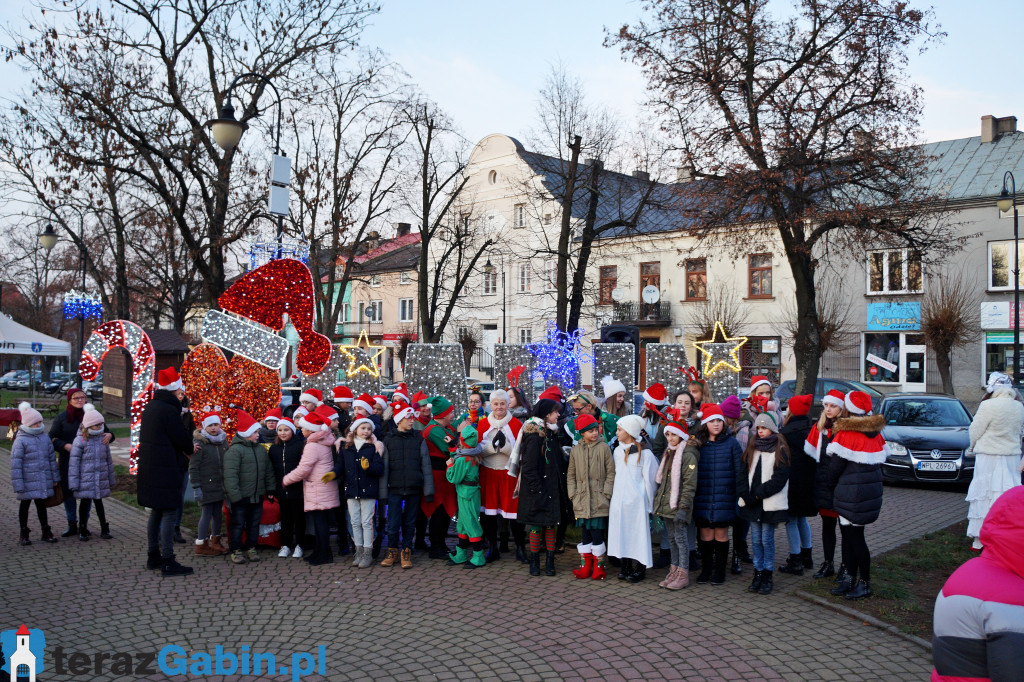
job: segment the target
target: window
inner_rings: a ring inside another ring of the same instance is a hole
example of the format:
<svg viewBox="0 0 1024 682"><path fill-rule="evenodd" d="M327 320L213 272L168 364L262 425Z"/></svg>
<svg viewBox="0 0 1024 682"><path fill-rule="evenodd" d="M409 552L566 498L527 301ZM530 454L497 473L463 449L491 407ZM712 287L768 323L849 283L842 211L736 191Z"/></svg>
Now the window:
<svg viewBox="0 0 1024 682"><path fill-rule="evenodd" d="M351 303L343 303L342 322L351 322Z"/></svg>
<svg viewBox="0 0 1024 682"><path fill-rule="evenodd" d="M545 291L551 292L557 290L557 261L553 260L547 260L545 263Z"/></svg>
<svg viewBox="0 0 1024 682"><path fill-rule="evenodd" d="M532 343L532 329L521 328L519 331L519 344L525 344Z"/></svg>
<svg viewBox="0 0 1024 682"><path fill-rule="evenodd" d="M748 297L753 298L761 298L772 297L772 258L770 254L753 254L748 257Z"/></svg>
<svg viewBox="0 0 1024 682"><path fill-rule="evenodd" d="M487 177L489 184L494 185L497 183L497 172L493 170L490 170Z"/></svg>
<svg viewBox="0 0 1024 682"><path fill-rule="evenodd" d="M531 273L529 263L523 263L519 264L518 289L519 293L527 293L530 291Z"/></svg>
<svg viewBox="0 0 1024 682"><path fill-rule="evenodd" d="M989 290L1013 290L1014 241L1001 241L999 242L989 242L989 265L988 286Z"/></svg>
<svg viewBox="0 0 1024 682"><path fill-rule="evenodd" d="M360 321L367 321L373 324L378 324L382 322L383 312L383 302L380 300L375 300L365 303L367 304L360 303Z"/></svg>
<svg viewBox="0 0 1024 682"><path fill-rule="evenodd" d="M411 283L411 277L409 272L405 271L400 273L400 285L407 285Z"/></svg>
<svg viewBox="0 0 1024 682"><path fill-rule="evenodd" d="M660 262L649 262L640 264L640 286L641 294L644 287L649 286L656 286L660 291Z"/></svg>
<svg viewBox="0 0 1024 682"><path fill-rule="evenodd" d="M921 257L919 252L906 249L897 249L868 252L868 294L916 293L922 291L922 280Z"/></svg>
<svg viewBox="0 0 1024 682"><path fill-rule="evenodd" d="M371 275L370 282L370 287L377 287L381 286L381 279L380 275Z"/></svg>
<svg viewBox="0 0 1024 682"><path fill-rule="evenodd" d="M900 378L899 370L901 333L866 333L864 337L864 353L863 382L899 382Z"/></svg>
<svg viewBox="0 0 1024 682"><path fill-rule="evenodd" d="M413 298L404 298L399 300L399 322L413 322Z"/></svg>
<svg viewBox="0 0 1024 682"><path fill-rule="evenodd" d="M707 293L707 271L705 258L691 259L686 260L686 300L705 300Z"/></svg>
<svg viewBox="0 0 1024 682"><path fill-rule="evenodd" d="M497 286L498 274L495 270L494 272L484 272L483 277L483 295L493 295L497 293Z"/></svg>
<svg viewBox="0 0 1024 682"><path fill-rule="evenodd" d="M552 223L553 217L552 219L552 214L548 213L545 213L543 218L543 222L545 225L549 225Z"/></svg>
<svg viewBox="0 0 1024 682"><path fill-rule="evenodd" d="M361 301L358 304L358 322L362 322L366 321L367 317L366 303Z"/></svg>
<svg viewBox="0 0 1024 682"><path fill-rule="evenodd" d="M599 269L599 304L606 305L613 305L612 292L617 287L617 266L601 266Z"/></svg>
<svg viewBox="0 0 1024 682"><path fill-rule="evenodd" d="M515 228L522 228L526 226L526 208L525 204L517 204L514 206L513 219L513 224Z"/></svg>

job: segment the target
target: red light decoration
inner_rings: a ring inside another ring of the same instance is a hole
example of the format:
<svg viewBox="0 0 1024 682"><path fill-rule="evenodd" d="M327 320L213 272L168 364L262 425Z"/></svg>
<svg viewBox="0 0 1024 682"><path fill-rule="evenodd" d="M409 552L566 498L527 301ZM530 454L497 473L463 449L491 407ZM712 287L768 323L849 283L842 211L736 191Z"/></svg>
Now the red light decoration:
<svg viewBox="0 0 1024 682"><path fill-rule="evenodd" d="M277 331L284 328L283 317L286 313L301 339L296 360L297 368L305 374L315 374L321 371L330 359L332 350L330 340L313 330L315 311L314 286L309 268L300 261L292 259L276 259L244 275L221 295L217 302L223 310L242 316Z"/></svg>
<svg viewBox="0 0 1024 682"><path fill-rule="evenodd" d="M281 396L280 378L278 372L236 354L229 363L218 346L208 343L197 345L187 356L179 371L194 414L201 414L208 407L221 415L222 426L231 439L235 433L237 409L243 409L257 419L261 419L268 411L279 405Z"/></svg>

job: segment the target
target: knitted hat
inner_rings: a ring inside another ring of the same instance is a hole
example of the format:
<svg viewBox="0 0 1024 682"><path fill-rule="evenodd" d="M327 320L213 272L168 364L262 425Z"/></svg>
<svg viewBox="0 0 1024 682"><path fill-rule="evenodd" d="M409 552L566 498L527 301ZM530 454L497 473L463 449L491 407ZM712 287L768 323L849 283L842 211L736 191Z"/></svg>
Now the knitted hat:
<svg viewBox="0 0 1024 682"><path fill-rule="evenodd" d="M335 402L347 402L351 403L353 400L353 392L346 386L340 385L333 388L333 396Z"/></svg>
<svg viewBox="0 0 1024 682"><path fill-rule="evenodd" d="M856 415L863 415L871 413L872 407L870 396L866 393L859 391L850 391L845 397L845 406L850 413Z"/></svg>
<svg viewBox="0 0 1024 682"><path fill-rule="evenodd" d="M339 418L338 412L328 405L320 405L315 411L315 413L323 418L329 425L331 421L337 421Z"/></svg>
<svg viewBox="0 0 1024 682"><path fill-rule="evenodd" d="M206 411L202 416L202 424L203 428L205 428L212 424L220 425L222 423L221 418L218 412L214 411Z"/></svg>
<svg viewBox="0 0 1024 682"><path fill-rule="evenodd" d="M323 403L323 396L321 391L317 389L311 388L302 392L299 397L299 402L310 402L317 406L322 405Z"/></svg>
<svg viewBox="0 0 1024 682"><path fill-rule="evenodd" d="M308 413L297 419L295 423L298 427L314 432L321 431L328 431L329 427L326 421L319 415L315 413Z"/></svg>
<svg viewBox="0 0 1024 682"><path fill-rule="evenodd" d="M21 413L21 423L25 425L34 424L43 420L41 413L32 407L30 403L26 402L21 402L18 407Z"/></svg>
<svg viewBox="0 0 1024 682"><path fill-rule="evenodd" d="M655 383L650 385L649 385L643 394L644 401L657 406L664 405L667 401L667 389L660 383Z"/></svg>
<svg viewBox="0 0 1024 682"><path fill-rule="evenodd" d="M732 419L738 419L742 413L742 408L741 403L738 397L734 395L730 395L720 403L720 412L722 416ZM705 408L702 404L702 410Z"/></svg>
<svg viewBox="0 0 1024 682"><path fill-rule="evenodd" d="M667 424L664 429L665 434L674 434L681 438L684 442L688 440L689 436L684 425L674 421Z"/></svg>
<svg viewBox="0 0 1024 682"><path fill-rule="evenodd" d="M751 377L751 381L750 390L752 394L760 385L767 385L771 388L771 383L766 376L755 375Z"/></svg>
<svg viewBox="0 0 1024 682"><path fill-rule="evenodd" d="M476 428L471 425L467 425L460 433L460 442L463 448L474 448L478 443L479 439L479 435Z"/></svg>
<svg viewBox="0 0 1024 682"><path fill-rule="evenodd" d="M489 402L493 403L496 400L508 402L510 401L510 397L508 393L503 389L494 389L490 394L489 398Z"/></svg>
<svg viewBox="0 0 1024 682"><path fill-rule="evenodd" d="M454 408L451 402L446 398L442 396L435 396L429 399L431 406L431 412L433 417L438 418L443 418L451 414Z"/></svg>
<svg viewBox="0 0 1024 682"><path fill-rule="evenodd" d="M539 400L538 400L534 407L532 416L537 418L544 419L553 412L560 411L561 407L559 401L549 398L544 398Z"/></svg>
<svg viewBox="0 0 1024 682"><path fill-rule="evenodd" d="M777 434L779 430L778 426L773 416L768 413L762 413L757 415L754 421L754 428L764 427Z"/></svg>
<svg viewBox="0 0 1024 682"><path fill-rule="evenodd" d="M412 407L399 402L392 404L393 413L392 418L396 424L400 423L403 419L410 418L415 418L417 412Z"/></svg>
<svg viewBox="0 0 1024 682"><path fill-rule="evenodd" d="M601 378L603 394L606 399L620 392L625 392L626 389L623 383L619 380L610 375Z"/></svg>
<svg viewBox="0 0 1024 682"><path fill-rule="evenodd" d="M593 415L587 414L583 414L575 418L574 425L576 432L581 434L591 429L596 428L599 426L597 419Z"/></svg>
<svg viewBox="0 0 1024 682"><path fill-rule="evenodd" d="M428 396L424 393L422 391L418 391L411 396L411 404L415 406L422 407L428 400Z"/></svg>
<svg viewBox="0 0 1024 682"><path fill-rule="evenodd" d="M369 425L372 431L375 426L373 421L365 417L360 418L356 419L350 424L349 429L353 434L360 425L365 424Z"/></svg>
<svg viewBox="0 0 1024 682"><path fill-rule="evenodd" d="M279 421L283 415L281 410L279 407L275 407L266 413L264 417L264 422L273 420L274 421Z"/></svg>
<svg viewBox="0 0 1024 682"><path fill-rule="evenodd" d="M704 425L708 424L711 420L720 420L724 422L724 416L723 411L719 405L712 403L704 403L701 407L701 413L702 417L701 424Z"/></svg>
<svg viewBox="0 0 1024 682"><path fill-rule="evenodd" d="M277 428L284 426L290 429L294 435L295 431L296 433L297 428L294 422L290 419L286 417L283 417L278 421Z"/></svg>
<svg viewBox="0 0 1024 682"><path fill-rule="evenodd" d="M89 428L100 425L104 423L104 416L91 404L86 404L84 407L84 414L82 422L82 427Z"/></svg>
<svg viewBox="0 0 1024 682"><path fill-rule="evenodd" d="M546 389L538 396L538 400L545 399L550 399L559 402L563 402L563 395L559 385L552 385Z"/></svg>
<svg viewBox="0 0 1024 682"><path fill-rule="evenodd" d="M259 423L246 411L241 409L237 411L236 420L237 428L236 433L241 436L248 437L252 435L258 431L260 427Z"/></svg>
<svg viewBox="0 0 1024 682"><path fill-rule="evenodd" d="M159 390L165 390L174 391L183 389L183 383L177 371L174 367L168 367L158 372L156 387Z"/></svg>
<svg viewBox="0 0 1024 682"><path fill-rule="evenodd" d="M618 419L617 426L630 435L635 440L639 440L644 426L644 419L637 415L628 415Z"/></svg>
<svg viewBox="0 0 1024 682"><path fill-rule="evenodd" d="M840 407L845 407L845 394L836 389L832 389L823 397L822 402L824 404L831 404Z"/></svg>
<svg viewBox="0 0 1024 682"><path fill-rule="evenodd" d="M1007 374L997 371L993 371L989 376L986 389L991 394L998 386L1008 386L1012 387L1012 381Z"/></svg>
<svg viewBox="0 0 1024 682"><path fill-rule="evenodd" d="M354 408L358 407L364 410L368 413L372 413L373 409L374 399L367 393L363 393L353 400L353 406Z"/></svg>
<svg viewBox="0 0 1024 682"><path fill-rule="evenodd" d="M813 395L809 394L804 395L796 395L790 398L788 405L788 411L795 416L799 416L808 415L812 402Z"/></svg>

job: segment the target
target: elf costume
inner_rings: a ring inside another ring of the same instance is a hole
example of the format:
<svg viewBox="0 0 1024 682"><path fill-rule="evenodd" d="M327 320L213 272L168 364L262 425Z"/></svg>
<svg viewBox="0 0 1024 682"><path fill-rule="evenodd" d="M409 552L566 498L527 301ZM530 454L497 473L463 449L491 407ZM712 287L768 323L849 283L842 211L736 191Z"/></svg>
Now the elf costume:
<svg viewBox="0 0 1024 682"><path fill-rule="evenodd" d="M446 558L448 554L445 539L451 516L455 515L458 507L455 488L446 478L447 460L457 451L458 437L453 427L449 425L443 425L437 421L453 414L454 408L449 400L439 395L430 399L431 411L434 417L422 431L423 436L427 443L435 490L434 499L428 502L425 496L421 503L421 509L429 521L429 535L431 542L431 558Z"/></svg>
<svg viewBox="0 0 1024 682"><path fill-rule="evenodd" d="M481 449L478 443L478 435L475 427L468 425L461 432L460 445L446 471L446 479L455 486L458 504L458 512L456 526L458 538L456 550L449 558L448 565L464 564L464 568L476 568L486 564L482 544L483 532L479 517L480 501L481 497L479 481Z"/></svg>

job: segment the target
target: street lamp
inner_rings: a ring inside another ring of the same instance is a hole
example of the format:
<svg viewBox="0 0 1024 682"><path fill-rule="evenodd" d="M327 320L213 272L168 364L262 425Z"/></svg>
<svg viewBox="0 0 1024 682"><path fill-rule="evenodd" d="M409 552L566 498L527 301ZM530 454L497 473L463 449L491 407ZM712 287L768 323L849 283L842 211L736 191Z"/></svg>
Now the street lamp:
<svg viewBox="0 0 1024 682"><path fill-rule="evenodd" d="M502 288L502 343L508 343L506 323L506 299L505 276L504 268L501 272ZM484 272L488 275L493 275L496 269L488 258L484 266Z"/></svg>
<svg viewBox="0 0 1024 682"><path fill-rule="evenodd" d="M52 225L48 223L44 231L38 235L40 245L49 253L56 244L59 238Z"/></svg>
<svg viewBox="0 0 1024 682"><path fill-rule="evenodd" d="M1001 212L1013 211L1013 223L1015 248L1014 255L1015 259L1014 268L1014 330L1013 361L1014 367L1013 376L1015 385L1020 386L1020 323L1019 308L1020 304L1019 287L1019 249L1018 212L1016 201L1015 179L1011 171L1005 171L1003 185L997 205Z"/></svg>

